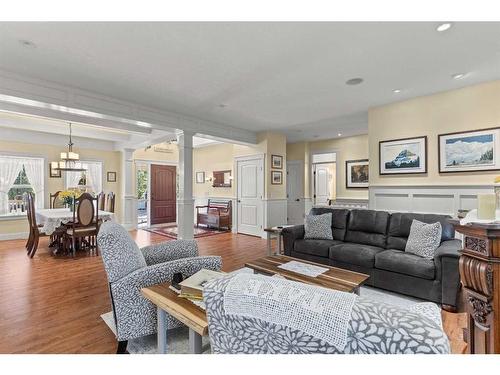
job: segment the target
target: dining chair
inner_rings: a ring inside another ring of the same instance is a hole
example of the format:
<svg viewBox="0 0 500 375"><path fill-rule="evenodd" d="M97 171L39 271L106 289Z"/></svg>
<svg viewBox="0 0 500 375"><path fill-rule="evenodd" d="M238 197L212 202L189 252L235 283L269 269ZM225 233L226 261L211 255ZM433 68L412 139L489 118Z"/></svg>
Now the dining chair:
<svg viewBox="0 0 500 375"><path fill-rule="evenodd" d="M115 209L115 194L112 192L107 193L106 202L104 210L105 211L114 213Z"/></svg>
<svg viewBox="0 0 500 375"><path fill-rule="evenodd" d="M104 211L105 210L106 198L106 194L103 192L102 192L97 195L98 210Z"/></svg>
<svg viewBox="0 0 500 375"><path fill-rule="evenodd" d="M42 236L46 236L46 234L41 231L41 225L37 225L36 217L34 199L33 193L29 192L27 195L27 215L29 227L29 237L26 246L27 251L27 255L32 259L37 250L39 242L39 238Z"/></svg>
<svg viewBox="0 0 500 375"><path fill-rule="evenodd" d="M98 197L94 197L89 193L83 193L75 202L75 209L73 212L73 221L67 224L67 228L64 234L64 246L67 250L71 244L71 247L73 258L76 254L77 243L81 247L88 246L92 252L94 249L97 256L98 252L96 238L99 228L99 222L97 204Z"/></svg>
<svg viewBox="0 0 500 375"><path fill-rule="evenodd" d="M50 205L50 209L63 208L65 207L65 205L63 201L59 198L59 193L60 195L61 191L58 191L53 194L50 194L50 200L49 198Z"/></svg>

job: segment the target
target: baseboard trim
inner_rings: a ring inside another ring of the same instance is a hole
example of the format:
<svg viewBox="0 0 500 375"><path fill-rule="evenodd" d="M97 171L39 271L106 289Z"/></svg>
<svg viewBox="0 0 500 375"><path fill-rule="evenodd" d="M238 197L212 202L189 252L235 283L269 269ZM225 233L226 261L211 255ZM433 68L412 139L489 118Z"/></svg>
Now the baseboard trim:
<svg viewBox="0 0 500 375"><path fill-rule="evenodd" d="M16 233L10 233L0 234L0 241L10 240L23 239L27 239L29 235L29 232L18 232Z"/></svg>

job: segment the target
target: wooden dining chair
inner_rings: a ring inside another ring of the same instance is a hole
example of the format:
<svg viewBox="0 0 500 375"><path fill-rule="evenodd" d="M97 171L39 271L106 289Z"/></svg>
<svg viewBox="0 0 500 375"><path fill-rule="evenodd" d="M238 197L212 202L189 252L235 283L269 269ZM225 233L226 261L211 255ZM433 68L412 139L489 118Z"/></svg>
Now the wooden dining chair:
<svg viewBox="0 0 500 375"><path fill-rule="evenodd" d="M75 202L76 207L73 213L73 218L72 222L68 223L64 238L65 248L68 249L70 244L71 246L72 255L75 256L77 245L83 248L87 246L92 252L94 249L97 256L98 252L96 238L99 227L98 209L95 208L98 207L97 197L94 198L90 193L83 193Z"/></svg>
<svg viewBox="0 0 500 375"><path fill-rule="evenodd" d="M27 195L27 215L29 227L29 237L26 245L27 251L27 255L32 259L37 250L39 242L39 238L47 235L41 231L41 225L37 225L36 217L34 199L33 193L29 192Z"/></svg>
<svg viewBox="0 0 500 375"><path fill-rule="evenodd" d="M104 210L105 211L114 213L115 211L115 194L112 192L111 192L107 194L106 200L106 204Z"/></svg>
<svg viewBox="0 0 500 375"><path fill-rule="evenodd" d="M106 194L103 192L102 192L97 195L98 210L104 211L105 210L106 200Z"/></svg>
<svg viewBox="0 0 500 375"><path fill-rule="evenodd" d="M63 208L65 207L65 205L63 201L59 198L59 193L60 195L61 191L58 191L53 194L50 194L49 203L50 201L50 209Z"/></svg>

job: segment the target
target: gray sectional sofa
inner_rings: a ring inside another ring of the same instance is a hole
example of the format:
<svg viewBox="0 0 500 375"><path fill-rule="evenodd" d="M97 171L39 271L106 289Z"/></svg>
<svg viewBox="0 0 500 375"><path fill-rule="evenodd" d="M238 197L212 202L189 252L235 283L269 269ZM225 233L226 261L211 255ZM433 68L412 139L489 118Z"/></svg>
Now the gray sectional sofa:
<svg viewBox="0 0 500 375"><path fill-rule="evenodd" d="M457 298L460 287L458 264L461 241L455 239L454 227L448 221L449 217L444 215L401 213L390 213L382 211L335 209L326 207L312 209L310 214L317 215L332 212L332 228L333 240L324 240L304 239L304 225L283 228L283 234L285 255L360 272L371 275L365 284L442 304L447 310L454 310L457 305ZM437 250L433 259L424 258L404 251L413 219L428 223L440 222L442 226L441 244Z"/></svg>

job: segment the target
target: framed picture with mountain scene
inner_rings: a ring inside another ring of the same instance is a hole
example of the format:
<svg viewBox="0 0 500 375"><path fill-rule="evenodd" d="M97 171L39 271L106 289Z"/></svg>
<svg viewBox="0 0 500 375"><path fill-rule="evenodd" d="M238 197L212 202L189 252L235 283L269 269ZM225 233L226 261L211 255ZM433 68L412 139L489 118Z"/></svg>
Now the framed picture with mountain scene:
<svg viewBox="0 0 500 375"><path fill-rule="evenodd" d="M500 170L500 128L485 129L452 133L438 135L438 145L439 173L466 172L483 171Z"/></svg>
<svg viewBox="0 0 500 375"><path fill-rule="evenodd" d="M379 141L379 175L404 174L418 174L427 173L427 136L383 141Z"/></svg>
<svg viewBox="0 0 500 375"><path fill-rule="evenodd" d="M346 188L368 188L369 178L369 159L363 159L361 160L350 160L346 161Z"/></svg>

